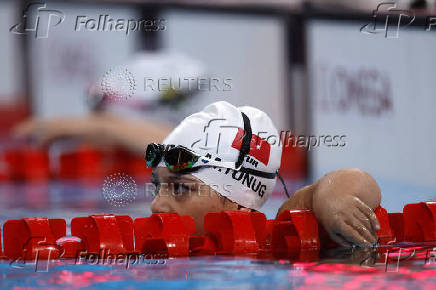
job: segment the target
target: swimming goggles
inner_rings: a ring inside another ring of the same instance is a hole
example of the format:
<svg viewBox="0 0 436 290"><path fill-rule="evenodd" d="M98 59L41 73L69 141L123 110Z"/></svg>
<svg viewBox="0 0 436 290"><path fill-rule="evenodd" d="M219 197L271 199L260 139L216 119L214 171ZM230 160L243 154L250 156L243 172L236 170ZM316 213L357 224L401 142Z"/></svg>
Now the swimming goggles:
<svg viewBox="0 0 436 290"><path fill-rule="evenodd" d="M167 168L174 172L187 171L202 167L218 167L227 168L248 173L254 175L271 179L276 177L276 173L269 173L247 168L241 166L237 167L235 162L227 162L219 161L203 156L197 154L191 150L181 145L175 146L152 143L147 146L145 157L147 167L157 167L161 160L163 159Z"/></svg>

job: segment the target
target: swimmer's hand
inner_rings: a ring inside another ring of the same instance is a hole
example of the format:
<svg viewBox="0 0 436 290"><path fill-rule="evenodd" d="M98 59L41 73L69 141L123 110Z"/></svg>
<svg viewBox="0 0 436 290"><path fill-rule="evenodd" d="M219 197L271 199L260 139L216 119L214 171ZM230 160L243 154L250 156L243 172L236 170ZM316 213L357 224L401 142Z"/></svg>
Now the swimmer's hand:
<svg viewBox="0 0 436 290"><path fill-rule="evenodd" d="M342 246L349 247L353 245L364 246L369 246L377 242L376 230L380 227L378 221L373 211L380 203L381 196L379 187L374 179L367 173L358 169L341 169L327 174L315 183L299 190L288 200L282 205L278 212L279 215L284 209L311 209L319 222L325 229L333 240Z"/></svg>
<svg viewBox="0 0 436 290"><path fill-rule="evenodd" d="M30 139L39 145L44 146L48 145L59 139L77 139L101 148L106 148L116 146L121 146L128 150L142 155L146 144L153 142L159 142L172 130L171 126L154 122L125 119L108 113L95 113L82 117L59 117L45 120L36 118L25 121L14 128L13 133L14 137L21 139Z"/></svg>
<svg viewBox="0 0 436 290"><path fill-rule="evenodd" d="M364 246L370 246L377 243L377 238L376 231L381 227L373 210L380 204L380 190L374 179L367 173L358 169L342 169L330 173L326 175L317 182L313 195L312 205L314 213L318 220L324 227L332 239L343 246L349 247L353 245Z"/></svg>
<svg viewBox="0 0 436 290"><path fill-rule="evenodd" d="M367 247L376 244L377 240L377 236L375 231L379 229L377 218L371 208L370 208L357 197L350 195L345 195L335 200L325 202L322 207L315 211L319 220L327 231L332 239L343 246L349 247L353 245L363 246Z"/></svg>

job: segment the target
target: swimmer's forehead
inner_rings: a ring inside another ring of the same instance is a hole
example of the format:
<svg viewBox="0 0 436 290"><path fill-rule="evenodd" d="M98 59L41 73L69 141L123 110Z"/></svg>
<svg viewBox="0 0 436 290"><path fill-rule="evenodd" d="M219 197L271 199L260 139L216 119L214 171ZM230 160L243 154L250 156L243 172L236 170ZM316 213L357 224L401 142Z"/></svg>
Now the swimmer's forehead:
<svg viewBox="0 0 436 290"><path fill-rule="evenodd" d="M179 181L184 180L182 181L198 182L196 183L201 182L199 179L188 173L183 173L185 174L170 171L168 168L162 167L157 167L159 168L154 168L152 171L152 180L155 181L164 180Z"/></svg>

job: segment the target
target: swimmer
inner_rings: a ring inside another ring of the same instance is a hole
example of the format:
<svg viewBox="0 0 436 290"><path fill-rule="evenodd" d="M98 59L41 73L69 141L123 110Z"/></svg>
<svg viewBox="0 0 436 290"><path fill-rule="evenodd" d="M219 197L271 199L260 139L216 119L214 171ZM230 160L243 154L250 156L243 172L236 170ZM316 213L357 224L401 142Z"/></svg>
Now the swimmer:
<svg viewBox="0 0 436 290"><path fill-rule="evenodd" d="M162 144L151 144L147 147L146 158L147 166L153 167L153 181L156 186L156 195L151 205L152 213L166 213L173 212L183 215L189 215L194 218L197 234L204 233L203 224L204 216L209 212L226 210L259 211L273 190L280 165L282 148L280 144L270 144L257 136L263 131L263 136L279 135L271 120L264 112L252 107L236 107L226 102L220 101L209 105L200 112L188 116L163 140ZM359 169L340 169L327 174L314 183L297 191L279 208L277 215L287 209L310 209L335 242L347 248L354 245L369 247L377 242L376 230L381 227L373 211L380 204L381 196L380 189L374 179L367 173Z"/></svg>
<svg viewBox="0 0 436 290"><path fill-rule="evenodd" d="M39 144L48 144L58 139L67 138L81 139L104 148L114 145L121 146L142 155L145 143L158 142L176 147L151 145L147 151L149 159L148 165L153 167L153 181L156 185L156 195L151 206L152 213L176 212L181 215L189 215L194 218L197 233L203 233L203 218L206 213L224 210L259 211L273 190L276 183L276 173L280 166L282 147L278 144L271 144L254 136L279 136L277 130L268 116L260 110L250 107L236 107L226 102L217 102L208 106L201 111L187 117L174 129L163 123L135 121L119 117L105 112L91 115L83 119L65 117L49 120L31 119L16 127L14 132L16 137L35 139ZM347 247L354 245L369 246L377 242L376 230L380 227L378 221L373 211L380 203L381 198L380 189L374 179L367 173L359 169L339 169L325 175L314 183L296 191L278 210L277 215L288 209L310 209L335 242ZM180 155L192 159L190 164L177 164ZM251 141L244 137L246 132L251 130L252 136ZM158 158L153 156L161 151L165 158Z"/></svg>

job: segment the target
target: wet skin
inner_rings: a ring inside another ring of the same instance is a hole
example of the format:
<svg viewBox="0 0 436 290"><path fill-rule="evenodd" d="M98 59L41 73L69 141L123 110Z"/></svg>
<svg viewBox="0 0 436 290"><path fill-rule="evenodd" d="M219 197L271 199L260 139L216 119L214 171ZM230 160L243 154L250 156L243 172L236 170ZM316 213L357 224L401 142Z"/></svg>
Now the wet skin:
<svg viewBox="0 0 436 290"><path fill-rule="evenodd" d="M367 173L357 169L342 169L327 174L316 182L297 191L280 207L279 212L290 209L308 209L312 210L319 222L327 231L332 239L344 247L355 245L366 247L370 247L377 242L376 230L380 227L378 221L373 211L380 203L380 190L374 179ZM224 210L238 210L238 205L224 197L192 175L175 173L164 167L160 167L153 170L153 181L157 187L155 198L151 206L152 213L175 213L192 216L195 222L196 234L204 234L203 224L204 216L209 212L216 212ZM250 209L239 207L239 210L250 211Z"/></svg>
<svg viewBox="0 0 436 290"><path fill-rule="evenodd" d="M224 210L237 210L239 205L221 196L214 190L190 174L179 174L171 172L168 168L160 167L153 170L153 182L157 188L156 195L151 205L151 209L153 213L177 213L180 215L188 215L192 216L195 222L196 234L204 234L203 226L204 220L204 216L209 212L216 212Z"/></svg>

